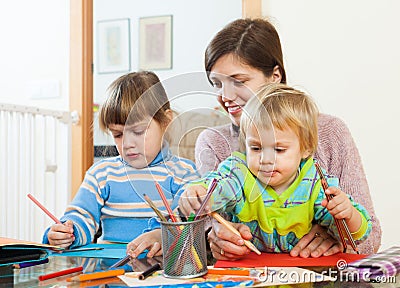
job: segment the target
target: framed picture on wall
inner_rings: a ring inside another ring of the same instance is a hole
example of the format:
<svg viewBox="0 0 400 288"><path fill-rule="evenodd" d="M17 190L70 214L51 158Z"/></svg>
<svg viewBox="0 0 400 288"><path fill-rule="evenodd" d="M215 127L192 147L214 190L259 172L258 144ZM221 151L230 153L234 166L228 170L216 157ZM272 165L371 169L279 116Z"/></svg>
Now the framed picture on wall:
<svg viewBox="0 0 400 288"><path fill-rule="evenodd" d="M139 68L146 70L172 69L172 15L165 15L167 16L147 17L139 18Z"/></svg>
<svg viewBox="0 0 400 288"><path fill-rule="evenodd" d="M118 19L116 20L108 20L98 21L97 26L97 60L98 65L97 69L98 73L109 73L126 72L130 71L130 19Z"/></svg>

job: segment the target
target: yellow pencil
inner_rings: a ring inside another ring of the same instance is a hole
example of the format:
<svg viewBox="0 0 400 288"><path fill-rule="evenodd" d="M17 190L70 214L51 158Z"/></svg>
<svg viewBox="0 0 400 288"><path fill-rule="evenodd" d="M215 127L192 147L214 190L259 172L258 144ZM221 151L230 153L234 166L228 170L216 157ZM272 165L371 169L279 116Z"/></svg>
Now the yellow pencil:
<svg viewBox="0 0 400 288"><path fill-rule="evenodd" d="M230 223L217 213L216 212L212 212L211 215L213 217L220 223L232 232L237 235L241 237L241 235L238 230L233 227ZM244 244L251 250L256 253L256 254L261 255L261 253L250 241L242 239L244 240Z"/></svg>
<svg viewBox="0 0 400 288"><path fill-rule="evenodd" d="M106 271L96 272L88 274L83 274L69 278L66 280L69 282L78 282L90 280L101 279L105 278L112 277L125 274L125 270L123 269L116 269L114 270L110 270Z"/></svg>

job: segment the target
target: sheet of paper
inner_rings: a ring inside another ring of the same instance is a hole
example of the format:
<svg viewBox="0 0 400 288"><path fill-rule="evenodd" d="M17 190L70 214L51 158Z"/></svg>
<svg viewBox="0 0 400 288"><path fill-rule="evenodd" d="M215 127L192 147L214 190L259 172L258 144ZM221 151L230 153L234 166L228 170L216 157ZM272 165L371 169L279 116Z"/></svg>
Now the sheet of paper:
<svg viewBox="0 0 400 288"><path fill-rule="evenodd" d="M220 260L216 262L215 267L220 268L245 267L251 268L252 267L308 267L312 266L314 267L335 266L339 263L343 263L343 261L349 263L366 257L368 255L355 254L343 253L339 253L329 256L323 256L318 258L314 258L310 257L309 258L293 257L288 254L284 253L263 253L260 255L253 253L251 253L244 258L236 261L224 261Z"/></svg>

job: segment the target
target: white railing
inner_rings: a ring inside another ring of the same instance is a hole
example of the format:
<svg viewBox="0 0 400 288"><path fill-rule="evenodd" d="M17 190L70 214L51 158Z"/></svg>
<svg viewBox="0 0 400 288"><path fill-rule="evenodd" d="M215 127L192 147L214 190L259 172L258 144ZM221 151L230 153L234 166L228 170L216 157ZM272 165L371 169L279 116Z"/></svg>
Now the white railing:
<svg viewBox="0 0 400 288"><path fill-rule="evenodd" d="M69 112L47 110L33 107L0 103L0 237L6 237L40 242L44 229L54 222L46 215L27 197L28 192L33 195L50 211L58 217L62 215L70 199L71 133L71 116Z"/></svg>

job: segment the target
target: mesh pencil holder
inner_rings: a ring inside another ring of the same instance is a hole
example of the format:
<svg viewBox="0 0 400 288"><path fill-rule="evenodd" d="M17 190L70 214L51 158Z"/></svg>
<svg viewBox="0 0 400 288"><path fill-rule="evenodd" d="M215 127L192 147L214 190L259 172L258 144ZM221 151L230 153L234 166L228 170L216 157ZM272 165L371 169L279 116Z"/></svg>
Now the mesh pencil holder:
<svg viewBox="0 0 400 288"><path fill-rule="evenodd" d="M165 277L174 278L193 278L207 274L207 261L205 237L205 218L202 219L188 222L161 222L162 236L163 261L164 275Z"/></svg>

